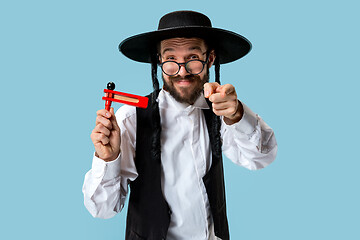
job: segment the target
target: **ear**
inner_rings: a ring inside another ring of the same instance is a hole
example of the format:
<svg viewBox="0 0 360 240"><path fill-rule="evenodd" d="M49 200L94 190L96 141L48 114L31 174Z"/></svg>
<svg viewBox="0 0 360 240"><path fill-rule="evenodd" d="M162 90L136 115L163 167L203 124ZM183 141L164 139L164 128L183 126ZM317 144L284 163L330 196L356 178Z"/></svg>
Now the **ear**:
<svg viewBox="0 0 360 240"><path fill-rule="evenodd" d="M209 54L208 65L209 69L213 64L214 62L216 57L215 52L214 50L211 50Z"/></svg>

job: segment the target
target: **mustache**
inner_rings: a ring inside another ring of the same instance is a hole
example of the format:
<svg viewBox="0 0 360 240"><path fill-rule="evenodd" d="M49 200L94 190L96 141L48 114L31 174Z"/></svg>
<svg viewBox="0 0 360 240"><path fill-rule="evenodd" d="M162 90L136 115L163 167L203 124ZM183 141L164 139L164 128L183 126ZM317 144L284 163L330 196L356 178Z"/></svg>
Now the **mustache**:
<svg viewBox="0 0 360 240"><path fill-rule="evenodd" d="M185 77L177 76L172 76L171 75L170 80L174 82L185 80L191 81L195 81L200 79L200 77L196 75L186 75Z"/></svg>

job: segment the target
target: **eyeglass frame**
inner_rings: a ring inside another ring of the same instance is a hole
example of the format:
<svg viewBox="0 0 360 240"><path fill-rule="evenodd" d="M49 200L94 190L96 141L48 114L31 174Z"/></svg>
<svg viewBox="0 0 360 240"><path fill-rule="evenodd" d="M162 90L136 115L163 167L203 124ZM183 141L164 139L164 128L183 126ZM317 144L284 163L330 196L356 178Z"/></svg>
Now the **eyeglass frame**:
<svg viewBox="0 0 360 240"><path fill-rule="evenodd" d="M163 73L167 75L168 76L173 76L177 75L180 71L181 69L181 65L183 65L187 73L194 75L198 75L202 73L206 64L208 63L210 54L207 50L206 52L202 53L202 55L207 54L206 60L205 61L198 59L191 60L181 63L176 62L171 60L160 63L159 65ZM201 62L203 66L201 71L199 73L195 74L190 73L187 68L186 66L189 62L193 62L191 61L197 61ZM163 69L163 64L167 63L168 62L172 62L176 63L179 67L177 72L175 74L171 75L167 74Z"/></svg>

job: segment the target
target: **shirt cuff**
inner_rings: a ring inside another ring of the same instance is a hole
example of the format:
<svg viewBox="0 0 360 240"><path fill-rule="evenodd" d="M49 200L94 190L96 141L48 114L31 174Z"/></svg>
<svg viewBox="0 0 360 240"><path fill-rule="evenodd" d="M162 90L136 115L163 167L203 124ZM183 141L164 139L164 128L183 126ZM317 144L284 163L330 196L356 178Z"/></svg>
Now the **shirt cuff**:
<svg viewBox="0 0 360 240"><path fill-rule="evenodd" d="M116 178L120 176L120 164L121 152L115 160L107 162L95 156L95 152L93 156L92 169L92 173L94 177L95 178L104 179L102 180L107 180Z"/></svg>
<svg viewBox="0 0 360 240"><path fill-rule="evenodd" d="M243 106L243 111L244 109L243 115L240 121L231 125L227 125L222 118L222 121L225 123L223 124L229 128L233 128L240 132L241 133L248 135L252 134L256 129L257 123L258 123L257 116L252 110L243 103L241 101L241 103Z"/></svg>

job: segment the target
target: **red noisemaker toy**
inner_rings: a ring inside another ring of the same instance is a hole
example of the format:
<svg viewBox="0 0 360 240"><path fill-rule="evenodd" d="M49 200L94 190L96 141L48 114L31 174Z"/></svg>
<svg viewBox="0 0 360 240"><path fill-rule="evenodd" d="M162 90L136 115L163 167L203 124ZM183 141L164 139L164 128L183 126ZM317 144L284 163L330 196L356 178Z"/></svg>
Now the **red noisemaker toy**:
<svg viewBox="0 0 360 240"><path fill-rule="evenodd" d="M110 111L111 106L112 102L117 102L142 108L146 108L148 104L148 99L149 98L136 95L124 93L122 92L112 91L115 89L115 85L112 81L107 84L107 89L104 89L105 96L101 98L106 101L105 104L105 109L109 111Z"/></svg>

